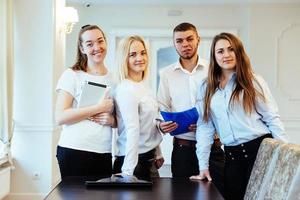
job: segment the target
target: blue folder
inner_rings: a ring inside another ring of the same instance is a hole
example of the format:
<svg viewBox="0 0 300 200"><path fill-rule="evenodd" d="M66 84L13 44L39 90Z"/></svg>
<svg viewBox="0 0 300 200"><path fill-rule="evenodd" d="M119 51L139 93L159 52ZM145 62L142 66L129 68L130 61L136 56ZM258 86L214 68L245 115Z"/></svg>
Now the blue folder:
<svg viewBox="0 0 300 200"><path fill-rule="evenodd" d="M162 111L160 112L165 122L166 121L172 121L177 123L178 124L178 128L171 132L170 135L172 135L172 136L181 134L186 133L191 131L187 128L192 124L196 124L199 116L197 109L195 107L191 108L191 109L180 112L168 112Z"/></svg>

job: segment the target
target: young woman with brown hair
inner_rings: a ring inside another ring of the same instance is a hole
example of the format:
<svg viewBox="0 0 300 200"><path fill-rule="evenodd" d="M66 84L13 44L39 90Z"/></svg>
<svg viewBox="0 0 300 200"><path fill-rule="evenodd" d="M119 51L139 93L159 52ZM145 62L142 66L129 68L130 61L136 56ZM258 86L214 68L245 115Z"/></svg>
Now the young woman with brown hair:
<svg viewBox="0 0 300 200"><path fill-rule="evenodd" d="M254 74L248 57L244 49L242 42L235 36L229 33L222 33L214 37L211 48L209 72L207 80L201 85L197 100L198 102L199 117L196 134L197 142L197 154L199 161L200 175L190 177L193 179L205 179L212 180L208 168L208 163L210 147L213 142L213 136L216 131L224 145L225 155L225 198L232 200L242 200L260 144L264 138L271 137L285 141L287 141L287 137L278 113L278 109L266 82L259 76Z"/></svg>
<svg viewBox="0 0 300 200"><path fill-rule="evenodd" d="M106 40L103 32L97 25L87 25L82 27L78 35L77 56L75 64L70 68L66 69L58 81L56 89L57 93L57 97L55 117L58 124L63 126L57 148L57 157L62 179L68 176L85 176L89 177L94 176L98 178L111 176L112 172L112 157L111 153L112 145L112 128L115 124L114 116L111 114L114 107L112 99L108 97L104 98L98 103L94 105L83 107L78 107L78 103L82 92L83 85L88 81L111 86L113 82L111 75L104 64L104 60L107 50Z"/></svg>

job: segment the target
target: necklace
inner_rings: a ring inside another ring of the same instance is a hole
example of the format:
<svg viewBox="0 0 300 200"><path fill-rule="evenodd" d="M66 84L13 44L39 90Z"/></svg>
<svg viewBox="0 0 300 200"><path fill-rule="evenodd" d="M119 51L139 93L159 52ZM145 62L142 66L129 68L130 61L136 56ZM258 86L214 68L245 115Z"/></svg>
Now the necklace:
<svg viewBox="0 0 300 200"><path fill-rule="evenodd" d="M97 69L93 69L89 68L87 69L87 73L88 73L92 75L105 75L106 73L106 69L100 69L102 68Z"/></svg>
<svg viewBox="0 0 300 200"><path fill-rule="evenodd" d="M95 69L94 70L89 68L88 68L87 72L90 74L95 75L99 75L100 74L99 70Z"/></svg>

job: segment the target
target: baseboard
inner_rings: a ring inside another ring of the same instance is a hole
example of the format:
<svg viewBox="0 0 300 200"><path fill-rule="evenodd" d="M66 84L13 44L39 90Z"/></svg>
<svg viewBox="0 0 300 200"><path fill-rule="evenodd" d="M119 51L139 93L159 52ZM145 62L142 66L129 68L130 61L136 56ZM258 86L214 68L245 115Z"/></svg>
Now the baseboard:
<svg viewBox="0 0 300 200"><path fill-rule="evenodd" d="M5 197L9 194L10 188L10 172L11 174L10 169L11 171L10 167L1 167L0 170L0 199L4 198Z"/></svg>
<svg viewBox="0 0 300 200"><path fill-rule="evenodd" d="M46 196L48 194L40 193L11 193L9 194L7 199L10 200L43 200Z"/></svg>

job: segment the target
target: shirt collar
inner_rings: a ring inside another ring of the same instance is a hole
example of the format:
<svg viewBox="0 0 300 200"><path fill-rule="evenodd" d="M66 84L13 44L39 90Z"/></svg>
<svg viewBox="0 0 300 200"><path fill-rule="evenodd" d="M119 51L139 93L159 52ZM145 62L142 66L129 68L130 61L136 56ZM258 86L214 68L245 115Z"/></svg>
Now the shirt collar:
<svg viewBox="0 0 300 200"><path fill-rule="evenodd" d="M230 77L227 84L226 85L224 89L227 87L229 86L227 85L231 85L235 82L236 76L236 72L233 72L230 76ZM218 81L220 84L220 78L219 76ZM220 89L219 84L217 88Z"/></svg>
<svg viewBox="0 0 300 200"><path fill-rule="evenodd" d="M196 72L194 71L199 70L201 69L206 65L202 59L198 56L197 64L196 66L191 73ZM185 72L189 72L186 70L185 70L181 64L179 58L174 67L174 71L179 70L181 70Z"/></svg>
<svg viewBox="0 0 300 200"><path fill-rule="evenodd" d="M236 72L233 72L230 77L229 80L230 81L232 81L236 79Z"/></svg>
<svg viewBox="0 0 300 200"><path fill-rule="evenodd" d="M233 72L230 76L229 81L231 81L236 78L236 72ZM218 82L220 82L220 77L218 77Z"/></svg>

